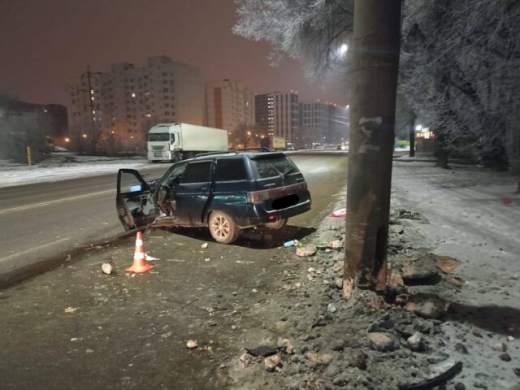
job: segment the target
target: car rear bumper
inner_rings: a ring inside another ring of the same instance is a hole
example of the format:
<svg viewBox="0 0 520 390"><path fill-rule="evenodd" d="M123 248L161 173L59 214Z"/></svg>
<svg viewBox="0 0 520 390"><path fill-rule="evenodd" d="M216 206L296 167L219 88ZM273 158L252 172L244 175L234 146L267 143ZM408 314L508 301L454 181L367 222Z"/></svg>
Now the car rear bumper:
<svg viewBox="0 0 520 390"><path fill-rule="evenodd" d="M263 206L263 204L248 204L249 209L247 213L241 215L248 215L248 217L240 216L234 216L235 222L241 229L253 227L280 220L289 218L306 212L311 209L311 200L308 199L293 206L278 210L266 210Z"/></svg>

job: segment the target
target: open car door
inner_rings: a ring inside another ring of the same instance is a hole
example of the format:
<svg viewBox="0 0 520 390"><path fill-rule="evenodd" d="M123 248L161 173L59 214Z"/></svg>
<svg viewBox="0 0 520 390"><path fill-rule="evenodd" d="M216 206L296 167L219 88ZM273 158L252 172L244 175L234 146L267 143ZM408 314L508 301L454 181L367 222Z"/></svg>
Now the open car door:
<svg viewBox="0 0 520 390"><path fill-rule="evenodd" d="M128 169L120 169L118 173L116 202L117 210L119 218L125 230L137 229L146 226L154 221L158 212L153 197L153 192L140 174L136 170Z"/></svg>

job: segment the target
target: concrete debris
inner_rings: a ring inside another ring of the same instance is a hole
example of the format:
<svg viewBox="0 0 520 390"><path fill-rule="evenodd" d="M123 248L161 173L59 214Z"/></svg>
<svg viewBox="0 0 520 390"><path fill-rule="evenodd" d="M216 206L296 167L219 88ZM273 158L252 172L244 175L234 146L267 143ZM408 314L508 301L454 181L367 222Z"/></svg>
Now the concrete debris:
<svg viewBox="0 0 520 390"><path fill-rule="evenodd" d="M405 282L417 283L421 282L426 283L430 280L438 276L438 270L435 265L435 261L436 257L432 254L427 253L423 254L420 254L416 256L402 256L398 259L398 263L401 269L401 273L402 277Z"/></svg>
<svg viewBox="0 0 520 390"><path fill-rule="evenodd" d="M389 279L388 284L389 287L400 287L404 286L404 282L403 278L401 274L396 272L392 272Z"/></svg>
<svg viewBox="0 0 520 390"><path fill-rule="evenodd" d="M507 341L510 342L514 341L516 339L512 336L507 336Z"/></svg>
<svg viewBox="0 0 520 390"><path fill-rule="evenodd" d="M493 346L493 350L497 351L498 352L506 352L507 350L507 345L505 343L499 342Z"/></svg>
<svg viewBox="0 0 520 390"><path fill-rule="evenodd" d="M283 360L282 356L279 352L278 354L267 357L264 360L265 367L268 372L279 372L281 371L283 367L282 360Z"/></svg>
<svg viewBox="0 0 520 390"><path fill-rule="evenodd" d="M186 344L186 347L189 349L193 349L198 348L198 342L195 340L188 340Z"/></svg>
<svg viewBox="0 0 520 390"><path fill-rule="evenodd" d="M327 310L331 313L335 313L337 311L337 307L333 303L329 303L327 307Z"/></svg>
<svg viewBox="0 0 520 390"><path fill-rule="evenodd" d="M430 319L436 319L440 317L447 312L450 304L449 302L439 297L432 295L415 295L417 296L412 296L406 304L405 309L410 312L412 312L422 317Z"/></svg>
<svg viewBox="0 0 520 390"><path fill-rule="evenodd" d="M208 247L208 243L203 243L201 246L202 249L207 249Z"/></svg>
<svg viewBox="0 0 520 390"><path fill-rule="evenodd" d="M420 332L415 332L414 334L407 339L407 344L410 349L411 350L415 352L420 351L423 349L422 340L422 336Z"/></svg>
<svg viewBox="0 0 520 390"><path fill-rule="evenodd" d="M382 332L374 332L368 334L367 338L371 346L374 350L382 352L386 352L393 351L399 349L399 342L397 338L393 334Z"/></svg>
<svg viewBox="0 0 520 390"><path fill-rule="evenodd" d="M239 364L240 364L242 368L247 368L255 364L255 358L251 355L246 352L241 355L239 359Z"/></svg>
<svg viewBox="0 0 520 390"><path fill-rule="evenodd" d="M449 274L453 272L456 268L460 266L461 262L458 260L452 257L446 256L435 255L435 266L445 274Z"/></svg>
<svg viewBox="0 0 520 390"><path fill-rule="evenodd" d="M72 307L68 307L63 311L66 313L73 313L77 311L78 309L79 308Z"/></svg>
<svg viewBox="0 0 520 390"><path fill-rule="evenodd" d="M278 348L284 353L290 355L294 354L294 347L290 340L288 339L284 339L280 337L278 340L277 345Z"/></svg>
<svg viewBox="0 0 520 390"><path fill-rule="evenodd" d="M366 370L368 366L368 356L363 350L359 349L353 349L349 348L344 350L344 358L350 367L354 367L362 370Z"/></svg>
<svg viewBox="0 0 520 390"><path fill-rule="evenodd" d="M345 246L344 245L343 241L339 240L332 240L334 241L329 241L324 243L323 246L326 248L337 249L341 249Z"/></svg>
<svg viewBox="0 0 520 390"><path fill-rule="evenodd" d="M307 352L305 355L306 359L318 365L326 365L330 363L333 359L333 356L329 354L320 354L311 352Z"/></svg>
<svg viewBox="0 0 520 390"><path fill-rule="evenodd" d="M297 256L302 257L310 257L315 255L317 251L316 247L312 246L308 246L310 247L301 247L297 248L296 253Z"/></svg>
<svg viewBox="0 0 520 390"><path fill-rule="evenodd" d="M113 268L111 264L107 263L103 263L101 268L103 273L109 275L111 275L113 271Z"/></svg>

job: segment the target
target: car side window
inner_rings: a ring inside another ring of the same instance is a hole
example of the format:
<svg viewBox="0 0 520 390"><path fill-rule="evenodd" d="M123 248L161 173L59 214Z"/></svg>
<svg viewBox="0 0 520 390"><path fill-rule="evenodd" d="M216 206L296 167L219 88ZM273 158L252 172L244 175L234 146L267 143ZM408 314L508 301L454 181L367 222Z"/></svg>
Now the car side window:
<svg viewBox="0 0 520 390"><path fill-rule="evenodd" d="M195 183L207 183L211 181L211 162L199 162L195 163L189 163L184 174L182 183L186 184Z"/></svg>
<svg viewBox="0 0 520 390"><path fill-rule="evenodd" d="M186 164L182 164L173 168L173 169L170 173L164 183L170 187L171 187L179 184L182 179L183 174L186 169Z"/></svg>
<svg viewBox="0 0 520 390"><path fill-rule="evenodd" d="M224 159L219 159L217 162L215 172L215 181L219 182L234 181L243 181L248 179L245 164L244 158L226 158Z"/></svg>

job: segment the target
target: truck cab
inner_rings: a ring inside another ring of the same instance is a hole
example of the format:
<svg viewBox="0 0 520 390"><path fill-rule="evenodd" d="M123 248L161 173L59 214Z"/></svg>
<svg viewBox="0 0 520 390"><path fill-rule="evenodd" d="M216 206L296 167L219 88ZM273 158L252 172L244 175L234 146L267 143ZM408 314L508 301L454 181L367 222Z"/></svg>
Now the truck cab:
<svg viewBox="0 0 520 390"><path fill-rule="evenodd" d="M147 141L148 160L156 162L161 161L179 161L180 157L178 151L182 149L180 132L173 127L167 124L160 124L149 129Z"/></svg>

